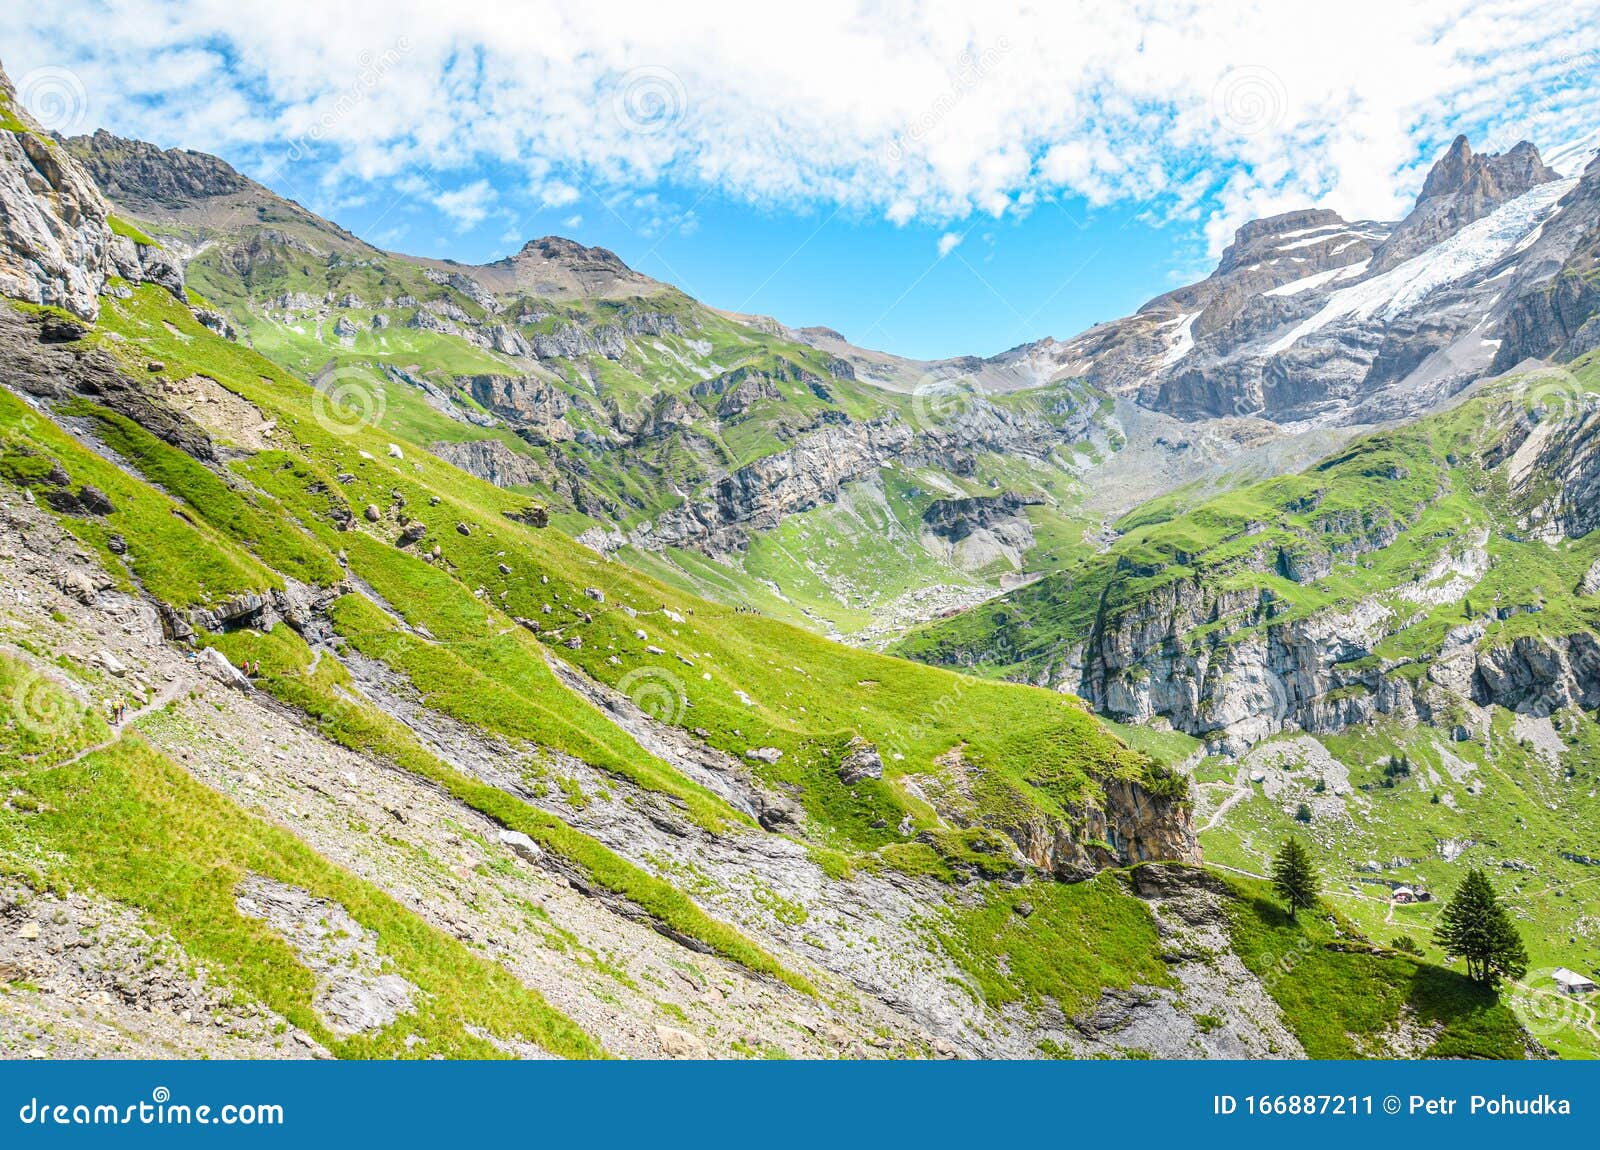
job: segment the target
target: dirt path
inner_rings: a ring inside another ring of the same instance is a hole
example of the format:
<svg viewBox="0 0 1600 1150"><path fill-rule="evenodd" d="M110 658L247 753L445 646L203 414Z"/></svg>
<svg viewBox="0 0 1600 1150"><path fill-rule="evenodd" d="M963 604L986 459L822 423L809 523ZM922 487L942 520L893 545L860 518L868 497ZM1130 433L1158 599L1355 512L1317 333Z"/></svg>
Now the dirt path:
<svg viewBox="0 0 1600 1150"><path fill-rule="evenodd" d="M119 742L131 725L141 717L170 703L188 688L187 684L180 682L169 684L156 693L145 705L126 715L120 724L112 724L113 735L98 743L81 749L68 758L45 768L45 771L57 770L72 766L89 756L110 747Z"/></svg>
<svg viewBox="0 0 1600 1150"><path fill-rule="evenodd" d="M72 766L90 755L106 749L119 741L130 725L147 714L167 705L190 688L192 684L180 678L163 686L141 707L126 714L120 724L111 724L112 733L109 738L80 749L70 757L40 769L44 771L56 770ZM8 643L0 644L13 657L24 663L36 673L48 678L70 694L74 693L71 687L63 683L48 665L44 665L27 650Z"/></svg>
<svg viewBox="0 0 1600 1150"><path fill-rule="evenodd" d="M1249 798L1253 792L1253 788L1249 780L1247 767L1241 765L1235 777L1233 791L1212 814L1204 826L1198 829L1200 834L1214 828L1232 807Z"/></svg>

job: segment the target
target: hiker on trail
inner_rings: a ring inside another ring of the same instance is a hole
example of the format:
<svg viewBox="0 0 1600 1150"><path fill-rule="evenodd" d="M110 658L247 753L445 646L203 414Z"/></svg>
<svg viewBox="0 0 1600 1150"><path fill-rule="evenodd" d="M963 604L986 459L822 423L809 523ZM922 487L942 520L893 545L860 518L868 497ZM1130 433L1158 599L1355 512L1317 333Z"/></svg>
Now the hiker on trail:
<svg viewBox="0 0 1600 1150"><path fill-rule="evenodd" d="M250 673L251 677L260 677L260 668L259 659L253 661Z"/></svg>
<svg viewBox="0 0 1600 1150"><path fill-rule="evenodd" d="M112 707L112 713L113 723L119 725L123 722L125 711L125 701L123 697L119 695L113 700Z"/></svg>

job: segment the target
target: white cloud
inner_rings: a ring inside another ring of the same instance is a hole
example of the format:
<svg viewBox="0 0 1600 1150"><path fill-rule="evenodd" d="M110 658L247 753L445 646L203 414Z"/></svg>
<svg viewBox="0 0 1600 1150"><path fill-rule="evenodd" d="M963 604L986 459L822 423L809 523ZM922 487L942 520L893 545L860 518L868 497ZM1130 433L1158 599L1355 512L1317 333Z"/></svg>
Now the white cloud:
<svg viewBox="0 0 1600 1150"><path fill-rule="evenodd" d="M578 189L567 183L560 181L552 181L541 188L538 194L541 206L548 208L564 207L576 202L581 197Z"/></svg>
<svg viewBox="0 0 1600 1150"><path fill-rule="evenodd" d="M424 168L438 186L470 182L445 196L462 223L489 210L474 181L493 170L495 187L528 186L535 201L562 207L565 187L650 188L662 179L767 206L832 205L894 221L943 225L978 214L1003 215L1044 197L1081 196L1092 204L1142 205L1158 217L1200 219L1213 252L1249 214L1318 203L1354 217L1396 217L1434 154L1459 129L1490 148L1527 136L1546 147L1577 137L1600 117L1600 0L1487 0L1449 7L1412 0L1350 0L1342 5L1088 0L1033 6L969 0L862 5L851 0L812 0L802 16L720 0L674 5L642 0L596 5L567 0L444 6L427 0L191 0L179 10L153 1L59 0L51 5L13 6L0 20L12 77L42 65L74 69L88 94L87 127L100 123L162 142L275 160L292 195L300 154L336 156L350 181L385 179ZM688 212L669 222L646 211L661 230L694 226Z"/></svg>
<svg viewBox="0 0 1600 1150"><path fill-rule="evenodd" d="M964 237L961 233L952 231L942 234L937 243L938 257L942 259L949 255L956 247L960 245Z"/></svg>
<svg viewBox="0 0 1600 1150"><path fill-rule="evenodd" d="M563 227L570 229L575 230L581 227L584 221L584 217L580 214L575 214L565 218L562 222Z"/></svg>
<svg viewBox="0 0 1600 1150"><path fill-rule="evenodd" d="M483 222L488 216L497 198L497 194L486 179L480 179L461 188L440 193L432 197L432 203L442 212L456 222L459 229L467 230Z"/></svg>

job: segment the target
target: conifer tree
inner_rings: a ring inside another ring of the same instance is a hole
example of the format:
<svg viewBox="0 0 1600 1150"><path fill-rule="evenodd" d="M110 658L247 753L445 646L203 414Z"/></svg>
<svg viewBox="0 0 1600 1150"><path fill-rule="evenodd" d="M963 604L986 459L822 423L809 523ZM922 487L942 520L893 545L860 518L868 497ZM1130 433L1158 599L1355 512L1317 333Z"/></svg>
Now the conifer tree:
<svg viewBox="0 0 1600 1150"><path fill-rule="evenodd" d="M1519 934L1485 874L1480 870L1472 868L1447 906L1435 931L1435 938L1449 956L1465 958L1469 978L1491 987L1502 978L1516 980L1526 973L1528 956Z"/></svg>
<svg viewBox="0 0 1600 1150"><path fill-rule="evenodd" d="M1285 841L1274 861L1272 869L1272 879L1275 889L1287 904L1292 922L1296 920L1298 910L1311 908L1317 902L1320 878L1308 851L1297 837L1291 835Z"/></svg>

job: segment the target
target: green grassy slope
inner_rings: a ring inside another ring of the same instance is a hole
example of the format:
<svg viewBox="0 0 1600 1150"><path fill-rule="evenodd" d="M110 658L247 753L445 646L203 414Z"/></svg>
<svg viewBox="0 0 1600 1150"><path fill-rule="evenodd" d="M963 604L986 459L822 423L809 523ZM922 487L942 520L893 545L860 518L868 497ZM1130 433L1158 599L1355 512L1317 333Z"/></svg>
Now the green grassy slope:
<svg viewBox="0 0 1600 1150"><path fill-rule="evenodd" d="M991 1006L1086 1008L1103 988L1167 984L1149 911L1111 879L1071 887L1034 883L1027 917L997 878L1015 870L993 829L1035 818L1071 828L1111 780L1137 781L1156 795L1178 798L1186 784L1155 760L1125 744L1069 696L971 677L832 644L781 621L708 603L577 546L556 529L529 527L529 498L472 480L381 428L323 425L310 388L252 351L209 334L169 295L141 288L125 300L109 299L92 340L143 377L204 375L276 422L274 445L208 469L103 409L78 401L57 414L116 453L126 473L0 392L8 482L37 487L54 468L111 492L117 510L99 519L61 517L124 584L184 606L215 604L243 591L351 578L372 591L344 594L330 610L336 650L377 660L413 686L430 707L491 735L564 753L665 798L710 833L736 833L749 819L627 738L551 673L546 660L559 656L730 755L772 748L752 769L806 807L812 855L829 874L886 867L951 883L952 901L928 926L929 943L950 956ZM303 974L218 902L245 869L269 874L344 901L417 985L433 988L449 947L281 832L244 817L137 743L125 741L68 769L25 781L48 818L7 818L8 857L61 856L38 880L88 884L141 907L193 950L297 1022L307 1015ZM353 694L339 658L315 659L301 636L282 628L200 636L232 658L261 659L264 687L339 744L383 757L509 828L525 831L576 872L727 958L806 991L811 982L742 931L710 915L672 876L628 861L554 815L453 769L398 722ZM971 770L973 824L947 827L906 780L939 773L938 760L957 748ZM564 1053L593 1052L540 1001L531 997L500 1025ZM420 1019L444 1050L476 1052L461 1026L480 1025L471 984ZM881 747L886 777L845 787L836 768L857 735ZM162 858L174 880L144 894L110 845L123 840ZM370 1042L335 1047L344 1053L391 1053L389 1030ZM217 860L206 881L188 881L198 858ZM401 545L401 529L423 523L422 541ZM177 811L206 809L205 825L188 825Z"/></svg>
<svg viewBox="0 0 1600 1150"><path fill-rule="evenodd" d="M206 242L185 268L192 292L231 317L248 342L272 362L295 373L358 372L381 427L420 446L492 441L519 459L533 478L523 490L545 501L559 526L574 536L590 528L634 530L708 493L717 478L784 451L827 424L897 421L921 432L938 432L975 401L957 390L930 400L861 381L829 354L701 305L673 287L643 281L619 298L545 295L502 288L493 314L459 274L371 247L292 205L264 195L253 214L199 228L168 225L189 243ZM1085 550L1077 470L1111 445L1083 440L1046 459L987 454L928 468L927 482L891 475L861 483L843 501L797 515L772 536L758 537L749 555L624 549L621 558L697 596L755 607L813 629L854 633L905 591L941 586L994 589L1017 569L1014 557L974 570L935 554L920 541L920 513L936 495L989 495L1003 488L1044 498L1028 512L1037 536L1021 567L1051 571ZM558 430L540 427L520 434L485 410L470 381L480 375L521 377L551 388L566 409ZM1063 426L1080 405L1104 400L1071 382L1038 391L986 398L998 411L1027 412ZM575 335L607 346L536 359L502 352L506 339ZM760 397L726 406L740 380L750 380ZM496 345L483 333L495 327L511 334ZM642 314L660 328L633 331Z"/></svg>
<svg viewBox="0 0 1600 1150"><path fill-rule="evenodd" d="M1262 629L1364 601L1375 601L1395 614L1391 636L1374 652L1392 670L1431 659L1448 630L1481 615L1487 630L1478 645L1497 646L1529 633L1555 635L1600 625L1600 603L1573 590L1600 552L1598 534L1548 545L1521 526L1527 498L1511 499L1504 468L1491 466L1489 449L1523 411L1523 393L1515 379L1493 387L1450 412L1359 440L1309 470L1236 489L1185 511L1177 497L1157 498L1117 523L1121 536L1106 553L1084 558L1062 571L990 604L919 629L894 649L902 655L935 663L980 666L995 677L1030 677L1059 660L1062 653L1175 585L1239 592L1238 602L1271 601L1270 614L1252 618L1242 612L1220 616L1184 634L1191 648L1239 640ZM1487 530L1491 567L1467 597L1434 605L1415 601L1432 564ZM1600 384L1600 362L1577 363L1573 386L1593 392Z"/></svg>

